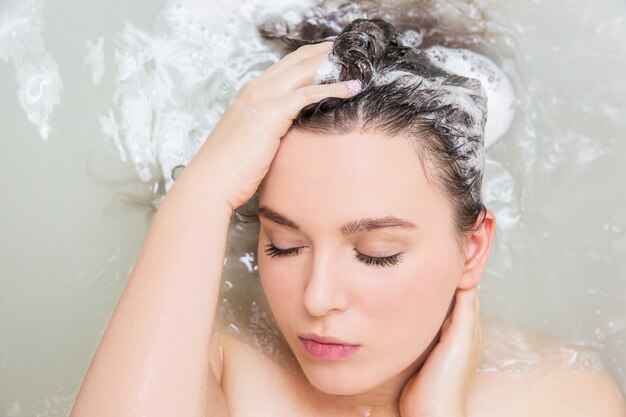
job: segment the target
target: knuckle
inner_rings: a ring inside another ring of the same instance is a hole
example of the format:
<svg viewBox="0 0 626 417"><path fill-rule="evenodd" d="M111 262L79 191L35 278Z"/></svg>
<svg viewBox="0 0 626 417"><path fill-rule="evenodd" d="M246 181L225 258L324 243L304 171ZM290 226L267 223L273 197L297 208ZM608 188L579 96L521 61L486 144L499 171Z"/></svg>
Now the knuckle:
<svg viewBox="0 0 626 417"><path fill-rule="evenodd" d="M294 71L294 74L302 74L309 73L314 70L321 65L320 63L321 61L320 56L314 56L312 57L301 58L293 63L292 71Z"/></svg>
<svg viewBox="0 0 626 417"><path fill-rule="evenodd" d="M298 60L294 62L293 66L297 68L299 70L303 69L302 68L307 66L308 59L303 58L299 58Z"/></svg>
<svg viewBox="0 0 626 417"><path fill-rule="evenodd" d="M333 84L333 94L337 97L344 97L352 95L351 91L346 83L340 83L336 84Z"/></svg>
<svg viewBox="0 0 626 417"><path fill-rule="evenodd" d="M298 49L305 50L310 50L314 48L316 44L306 44L302 46Z"/></svg>
<svg viewBox="0 0 626 417"><path fill-rule="evenodd" d="M303 99L307 101L314 101L319 99L324 96L318 89L311 86L306 88L302 91L302 93Z"/></svg>
<svg viewBox="0 0 626 417"><path fill-rule="evenodd" d="M319 101L325 98L332 97L345 97L347 93L345 86L340 84L321 84L307 87L303 93L308 101Z"/></svg>

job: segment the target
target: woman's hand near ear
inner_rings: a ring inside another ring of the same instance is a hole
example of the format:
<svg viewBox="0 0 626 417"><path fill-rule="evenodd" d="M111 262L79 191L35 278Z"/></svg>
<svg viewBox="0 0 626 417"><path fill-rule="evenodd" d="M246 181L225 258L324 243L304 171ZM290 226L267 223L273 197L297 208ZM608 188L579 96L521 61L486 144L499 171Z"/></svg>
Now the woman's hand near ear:
<svg viewBox="0 0 626 417"><path fill-rule="evenodd" d="M435 347L418 373L408 381L403 390L400 399L400 411L402 417L467 417L467 403L471 381L473 377L481 355L483 338L479 312L478 290L474 287L469 289L457 290L455 307L450 317L444 322L439 343Z"/></svg>

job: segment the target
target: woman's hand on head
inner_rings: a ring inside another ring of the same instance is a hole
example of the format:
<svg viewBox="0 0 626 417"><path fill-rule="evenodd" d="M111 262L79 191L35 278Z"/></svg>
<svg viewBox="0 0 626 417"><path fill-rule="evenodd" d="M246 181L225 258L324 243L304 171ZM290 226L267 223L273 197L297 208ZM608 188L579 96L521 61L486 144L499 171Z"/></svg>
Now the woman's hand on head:
<svg viewBox="0 0 626 417"><path fill-rule="evenodd" d="M327 97L349 98L360 90L360 82L347 82L313 85L318 69L327 58L332 46L332 41L303 46L280 60L259 76L242 87L228 107L194 159L212 164L211 174L217 177L227 203L234 209L240 206L251 197L266 174L277 151L282 137L286 134L295 118L303 107Z"/></svg>
<svg viewBox="0 0 626 417"><path fill-rule="evenodd" d="M418 373L408 381L403 390L400 399L400 409L402 417L465 417L467 413L467 404L471 380L475 372L481 354L483 337L479 313L479 302L476 288L464 290L457 290L455 307L450 317L444 322L439 343L435 347Z"/></svg>

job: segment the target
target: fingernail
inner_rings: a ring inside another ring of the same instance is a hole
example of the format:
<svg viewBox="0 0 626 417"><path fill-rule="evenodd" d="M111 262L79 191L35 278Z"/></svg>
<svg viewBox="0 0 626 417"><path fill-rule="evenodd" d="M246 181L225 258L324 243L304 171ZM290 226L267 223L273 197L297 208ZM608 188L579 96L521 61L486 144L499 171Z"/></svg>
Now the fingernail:
<svg viewBox="0 0 626 417"><path fill-rule="evenodd" d="M361 91L362 87L361 81L357 80L350 80L346 82L349 94L352 95L358 94Z"/></svg>

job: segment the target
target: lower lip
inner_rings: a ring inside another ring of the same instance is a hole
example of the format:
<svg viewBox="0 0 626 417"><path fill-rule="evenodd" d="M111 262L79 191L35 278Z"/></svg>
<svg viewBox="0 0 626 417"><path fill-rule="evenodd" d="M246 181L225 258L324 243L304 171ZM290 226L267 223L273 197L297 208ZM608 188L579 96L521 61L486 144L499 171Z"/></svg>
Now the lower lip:
<svg viewBox="0 0 626 417"><path fill-rule="evenodd" d="M314 357L322 360L333 361L344 359L356 353L360 349L360 345L346 345L338 344L322 343L308 339L300 339L302 342L306 350Z"/></svg>

